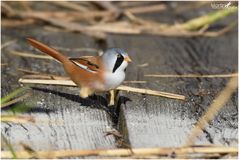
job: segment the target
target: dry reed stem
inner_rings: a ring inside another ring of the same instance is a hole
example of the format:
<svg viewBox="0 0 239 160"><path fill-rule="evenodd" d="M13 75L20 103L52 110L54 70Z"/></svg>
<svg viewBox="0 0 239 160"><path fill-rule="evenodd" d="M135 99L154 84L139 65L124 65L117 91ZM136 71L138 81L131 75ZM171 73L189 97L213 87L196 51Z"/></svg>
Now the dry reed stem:
<svg viewBox="0 0 239 160"><path fill-rule="evenodd" d="M20 69L22 68L18 69L16 69L22 72L29 73L31 74L25 75L21 78L28 79L35 79L33 78L42 79L58 80L68 80L71 78L64 76L60 76L48 74L37 72L25 69ZM143 84L148 82L146 81L142 81L133 80L129 81L124 81L123 83L139 84Z"/></svg>
<svg viewBox="0 0 239 160"><path fill-rule="evenodd" d="M137 88L126 86L120 85L122 86L117 87L116 90L120 90L125 91L139 93L151 95L164 97L169 98L181 100L185 100L186 98L186 97L182 95L176 94L165 92L158 91L147 89ZM21 83L39 84L56 85L72 86L76 86L76 85L73 81L69 80L52 80L32 79L28 79L20 78L19 81Z"/></svg>
<svg viewBox="0 0 239 160"><path fill-rule="evenodd" d="M188 138L186 142L186 145L193 145L196 138L202 131L208 123L210 121L216 116L219 111L226 103L230 98L234 91L237 89L238 85L238 76L231 78L224 89L220 92L218 96L214 99L213 103L209 106L206 112L198 121L195 126L196 127L193 127Z"/></svg>
<svg viewBox="0 0 239 160"><path fill-rule="evenodd" d="M21 123L35 123L35 119L31 116L17 116L13 115L15 116L9 115L3 115L1 116L1 120L2 122L6 122Z"/></svg>
<svg viewBox="0 0 239 160"><path fill-rule="evenodd" d="M28 25L35 23L35 20L34 19L30 19L18 20L11 20L3 19L2 22L1 26L2 25L4 27L17 27L21 26Z"/></svg>
<svg viewBox="0 0 239 160"><path fill-rule="evenodd" d="M25 75L21 78L28 79L32 79L36 78L39 79L43 79L48 80L46 79L51 80L69 80L70 78L69 77L61 76L52 75L44 74L34 74L32 75Z"/></svg>
<svg viewBox="0 0 239 160"><path fill-rule="evenodd" d="M105 149L99 150L68 150L46 151L39 151L34 153L37 154L39 158L50 158L48 157L55 158L73 157L92 156L115 157L136 156L168 156L173 154L175 155L196 154L206 154L204 155L217 153L220 154L235 154L239 153L237 147L183 147L179 148L148 148L126 149L109 149L103 150ZM33 155L26 151L16 151L18 158L32 158ZM12 158L12 153L9 151L2 151L1 158Z"/></svg>
<svg viewBox="0 0 239 160"><path fill-rule="evenodd" d="M134 14L145 13L157 12L161 11L166 10L166 5L162 4L156 4L154 5L148 5L137 7L133 7L125 9L124 11L126 11L130 12Z"/></svg>
<svg viewBox="0 0 239 160"><path fill-rule="evenodd" d="M139 34L144 33L160 35L167 36L183 36L187 37L207 35L199 31L192 31L204 26L215 22L237 11L237 7L229 10L220 10L210 14L201 17L195 18L184 23L175 25L164 25L156 22L152 23L148 23L139 25L132 24L126 21L120 22L102 24L86 26L80 24L75 22L70 22L66 20L70 17L69 16L63 15L64 18L57 18L48 14L41 12L37 14L36 12L28 12L16 11L13 15L23 18L30 18L39 19L43 21L47 22L53 25L64 28L71 31L77 31L96 38L101 39L106 39L106 33L129 34ZM114 16L111 11L107 11L108 16L110 17ZM86 14L87 18L89 19L89 13ZM126 10L122 12L130 12ZM111 18L105 18L109 20Z"/></svg>
<svg viewBox="0 0 239 160"><path fill-rule="evenodd" d="M16 42L16 40L12 40L7 42L6 42L1 45L1 49L2 49Z"/></svg>
<svg viewBox="0 0 239 160"><path fill-rule="evenodd" d="M1 66L7 66L9 64L7 63L1 63Z"/></svg>
<svg viewBox="0 0 239 160"><path fill-rule="evenodd" d="M175 27L190 31L191 30L195 30L202 27L206 25L209 25L233 13L237 12L237 7L233 7L233 8L221 10L216 11L210 14L209 14L199 17L192 19L186 22L181 24L177 24Z"/></svg>
<svg viewBox="0 0 239 160"><path fill-rule="evenodd" d="M143 76L148 77L163 78L223 78L238 77L238 73L231 73L227 74L211 74L207 75L195 74L187 74L181 75L165 74L147 74Z"/></svg>
<svg viewBox="0 0 239 160"><path fill-rule="evenodd" d="M131 81L125 81L122 83L126 83L139 84L143 84L148 82L146 81L139 81L133 80Z"/></svg>
<svg viewBox="0 0 239 160"><path fill-rule="evenodd" d="M90 48L64 48L66 47L62 48L64 47L52 46L52 48L59 50L68 51L83 52L83 51L88 52L96 52L96 53L100 51L98 49Z"/></svg>
<svg viewBox="0 0 239 160"><path fill-rule="evenodd" d="M13 50L9 52L12 54L18 56L31 58L46 59L54 60L54 58L50 56L46 55L40 55L34 54L23 52L15 51Z"/></svg>
<svg viewBox="0 0 239 160"><path fill-rule="evenodd" d="M232 29L237 26L238 22L239 21L237 21L230 23L230 24L222 29L215 32L209 31L211 32L207 31L209 32L204 32L203 35L205 36L212 37L216 37L224 34L228 32Z"/></svg>
<svg viewBox="0 0 239 160"><path fill-rule="evenodd" d="M89 10L85 7L79 4L66 1L49 1L49 2L59 6L62 7L74 10L81 12L85 12Z"/></svg>
<svg viewBox="0 0 239 160"><path fill-rule="evenodd" d="M46 79L48 80L38 79L28 79L20 78L19 81L20 83L33 84L38 84L53 85L58 85L69 86L73 86L73 87L77 86L73 81L69 80L50 80Z"/></svg>
<svg viewBox="0 0 239 160"><path fill-rule="evenodd" d="M139 67L143 67L141 68L145 67L148 67L149 65L149 63L145 63L137 65Z"/></svg>
<svg viewBox="0 0 239 160"><path fill-rule="evenodd" d="M151 95L164 97L169 98L181 100L185 100L186 98L186 97L182 95L176 94L165 92L157 91L148 89L144 89L132 87L126 86L120 85L122 86L120 86L115 89L119 90L131 92L146 94Z"/></svg>
<svg viewBox="0 0 239 160"><path fill-rule="evenodd" d="M42 74L39 72L30 70L22 68L18 68L17 70L25 73L32 74Z"/></svg>
<svg viewBox="0 0 239 160"><path fill-rule="evenodd" d="M31 93L26 93L26 94L12 100L5 103L1 104L1 108L4 108L8 106L16 103L23 100L24 99L25 99L31 96Z"/></svg>

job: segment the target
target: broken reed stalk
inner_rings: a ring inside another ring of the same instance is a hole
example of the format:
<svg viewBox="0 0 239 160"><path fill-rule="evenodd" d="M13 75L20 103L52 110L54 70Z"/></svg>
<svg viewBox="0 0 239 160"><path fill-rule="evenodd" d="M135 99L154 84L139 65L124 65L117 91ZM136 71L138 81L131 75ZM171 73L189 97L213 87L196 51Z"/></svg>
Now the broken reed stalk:
<svg viewBox="0 0 239 160"><path fill-rule="evenodd" d="M199 74L185 74L181 75L167 74L149 74L143 76L148 77L164 78L224 78L237 77L238 75L238 73L231 73L227 74L211 74L207 75Z"/></svg>
<svg viewBox="0 0 239 160"><path fill-rule="evenodd" d="M196 138L202 131L208 123L210 121L216 116L219 111L225 104L230 98L234 91L237 89L238 85L238 77L234 77L230 79L226 86L215 99L211 105L209 107L206 112L199 120L196 124L194 128L191 129L190 135L187 140L186 143L186 145L193 145Z"/></svg>
<svg viewBox="0 0 239 160"><path fill-rule="evenodd" d="M185 96L177 94L170 93L158 91L147 89L137 88L126 86L121 85L115 89L119 90L132 92L146 94L151 95L164 97L169 98L181 100L185 100L186 98ZM22 83L39 84L56 85L72 86L76 86L76 85L73 81L69 80L55 80L31 79L26 79L23 78L19 79L19 82Z"/></svg>
<svg viewBox="0 0 239 160"><path fill-rule="evenodd" d="M32 93L27 93L24 95L19 97L5 103L3 103L1 104L1 108L3 108L16 103L23 100L24 99L28 98L31 94Z"/></svg>
<svg viewBox="0 0 239 160"><path fill-rule="evenodd" d="M12 50L13 51L10 51L11 54L24 57L32 58L47 59L53 59L54 61L54 58L47 55L40 55L28 53L22 52L20 52Z"/></svg>
<svg viewBox="0 0 239 160"><path fill-rule="evenodd" d="M1 45L1 49L2 49L16 42L16 40L12 40L7 42L6 42Z"/></svg>
<svg viewBox="0 0 239 160"><path fill-rule="evenodd" d="M17 156L14 149L13 148L12 143L11 145L3 134L2 132L1 135L1 144L3 148L5 144L9 150L8 152L12 155L12 159L17 159Z"/></svg>
<svg viewBox="0 0 239 160"><path fill-rule="evenodd" d="M217 153L220 154L231 154L235 155L239 152L238 151L237 147L182 147L180 148L148 148L126 149L122 149L90 150L68 150L46 151L39 151L32 153L30 153L26 151L16 151L16 154L18 158L32 158L32 157L37 155L38 158L59 158L70 157L97 156L110 157L141 156L166 156L174 154L172 155L199 154L206 154L204 155ZM12 158L13 154L9 151L2 151L1 158Z"/></svg>
<svg viewBox="0 0 239 160"><path fill-rule="evenodd" d="M69 9L75 10L81 12L85 12L89 10L85 7L79 4L74 3L66 1L49 1L49 2L59 6L62 7Z"/></svg>
<svg viewBox="0 0 239 160"><path fill-rule="evenodd" d="M233 8L224 9L216 11L201 17L195 18L186 22L185 23L176 25L176 27L180 28L184 30L195 30L200 28L206 25L210 25L215 22L231 14L236 12L237 11L237 7L231 7Z"/></svg>
<svg viewBox="0 0 239 160"><path fill-rule="evenodd" d="M169 98L183 100L187 99L185 97L185 96L177 94L170 93L166 92L158 91L148 89L144 89L132 87L121 85L115 89L119 90L132 92L146 94L151 95L164 97Z"/></svg>
<svg viewBox="0 0 239 160"><path fill-rule="evenodd" d="M159 23L155 22L135 25L135 24L125 21L110 23L92 25L86 26L79 23L67 20L70 17L78 17L79 15L78 13L72 14L70 16L63 12L63 13L57 15L55 14L43 12L32 12L16 11L7 9L6 4L4 4L5 10L13 17L20 17L24 19L29 18L40 20L50 23L52 25L60 27L70 31L77 31L96 38L102 39L106 39L106 33L127 34L141 34L143 33L167 36L183 36L187 37L196 36L208 36L202 32L197 30L203 27L207 26L237 11L237 6L230 9L219 10L197 18L193 19L181 24L171 25ZM100 17L112 17L111 11L95 11L98 13L93 16L98 16L100 12L103 15ZM82 17L85 19L89 19L90 13L87 12L85 16ZM128 12L130 11L124 10L121 12ZM208 35L211 36L211 34Z"/></svg>
<svg viewBox="0 0 239 160"><path fill-rule="evenodd" d="M2 98L1 99L1 104L7 103L7 102L19 94L24 92L25 91L29 89L28 87L21 87L23 88L19 88L7 95Z"/></svg>
<svg viewBox="0 0 239 160"><path fill-rule="evenodd" d="M23 116L9 115L2 115L1 118L1 122L6 122L21 123L34 123L35 121L35 119L31 116Z"/></svg>

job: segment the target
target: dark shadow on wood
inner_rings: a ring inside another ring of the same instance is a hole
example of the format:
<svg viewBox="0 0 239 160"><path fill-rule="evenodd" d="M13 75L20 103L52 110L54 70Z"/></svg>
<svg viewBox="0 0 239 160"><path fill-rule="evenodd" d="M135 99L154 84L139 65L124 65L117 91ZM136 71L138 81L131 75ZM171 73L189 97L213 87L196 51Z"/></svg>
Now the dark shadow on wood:
<svg viewBox="0 0 239 160"><path fill-rule="evenodd" d="M81 98L79 95L75 95L67 93L57 91L49 89L36 87L32 87L33 90L41 91L47 93L49 93L60 96L61 97L63 97L69 100L79 103L84 106L89 107L95 106L92 108L99 108L99 106L99 105L103 106L106 106L107 104L106 99L103 97L98 95L94 95L84 99L85 98ZM96 104L100 104L98 105L94 105Z"/></svg>
<svg viewBox="0 0 239 160"><path fill-rule="evenodd" d="M120 96L118 100L118 102L116 106L116 107L113 108L112 106L113 110L114 108L114 116L113 114L112 119L113 123L117 125L118 123L120 112L120 108L122 104L126 104L127 101L133 101L127 97L123 96ZM108 108L110 108L109 106Z"/></svg>
<svg viewBox="0 0 239 160"><path fill-rule="evenodd" d="M49 89L36 87L32 87L33 90L41 91L47 93L51 93L65 98L72 101L79 103L84 106L93 108L94 109L102 109L106 112L107 112L114 122L117 122L118 120L119 113L118 112L119 109L115 109L115 107L113 106L108 106L107 104L107 100L103 96L97 95L93 95L85 99L80 97L80 96L67 93L65 93ZM119 100L117 106L121 105L119 103L125 102L126 101ZM121 97L120 99L122 99Z"/></svg>

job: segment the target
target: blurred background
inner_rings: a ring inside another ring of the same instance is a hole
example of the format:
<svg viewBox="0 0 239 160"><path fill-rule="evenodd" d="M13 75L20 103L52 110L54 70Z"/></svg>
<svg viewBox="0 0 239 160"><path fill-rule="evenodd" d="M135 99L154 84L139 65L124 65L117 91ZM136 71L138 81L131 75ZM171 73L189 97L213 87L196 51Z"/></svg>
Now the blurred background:
<svg viewBox="0 0 239 160"><path fill-rule="evenodd" d="M190 149L199 147L199 155L192 152L172 152L172 150L165 150L148 155L144 152L130 153L122 155L132 158L163 158L236 158L238 141L238 94L236 90L235 79L238 75L238 13L236 1L198 1L192 2L160 1L156 2L148 1L133 2L123 1L92 1L88 2L58 1L38 2L28 1L8 2L1 2L1 102L2 119L1 123L2 147L2 158L23 158L36 157L41 158L82 157L101 158L109 156L105 153L103 157L99 152L86 153L78 152L71 154L65 151L72 150L91 150L100 149L104 150L124 148L125 149L173 147L181 147L186 145ZM26 41L26 37L32 37L56 49L69 57L78 57L86 55L96 55L110 47L119 47L125 49L133 61L127 69L125 85L133 87L180 94L186 97L185 101L180 100L129 92L121 92L117 105L110 108L106 105L106 93L101 93L84 100L78 97L79 90L75 87L55 85L33 84L29 85L18 82L20 79L51 80L64 80L68 78L61 65L46 55L32 48ZM210 106L224 88L230 86L223 97L228 97L210 111ZM208 115L208 110L211 114L211 118L206 118L206 124L198 123L203 115ZM118 153L112 157L121 157L122 152ZM51 153L56 150L66 154ZM19 151L26 153L21 155ZM192 131L199 126L198 130Z"/></svg>

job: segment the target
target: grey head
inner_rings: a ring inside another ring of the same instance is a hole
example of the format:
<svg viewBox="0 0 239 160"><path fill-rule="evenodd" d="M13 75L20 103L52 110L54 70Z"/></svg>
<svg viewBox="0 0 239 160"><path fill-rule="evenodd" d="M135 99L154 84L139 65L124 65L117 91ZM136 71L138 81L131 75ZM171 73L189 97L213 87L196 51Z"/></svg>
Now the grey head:
<svg viewBox="0 0 239 160"><path fill-rule="evenodd" d="M102 60L105 66L105 69L110 72L115 73L113 72L118 72L125 71L126 67L128 66L128 62L131 62L131 60L128 55L123 49L117 48L109 48L111 49L107 49L102 56Z"/></svg>

